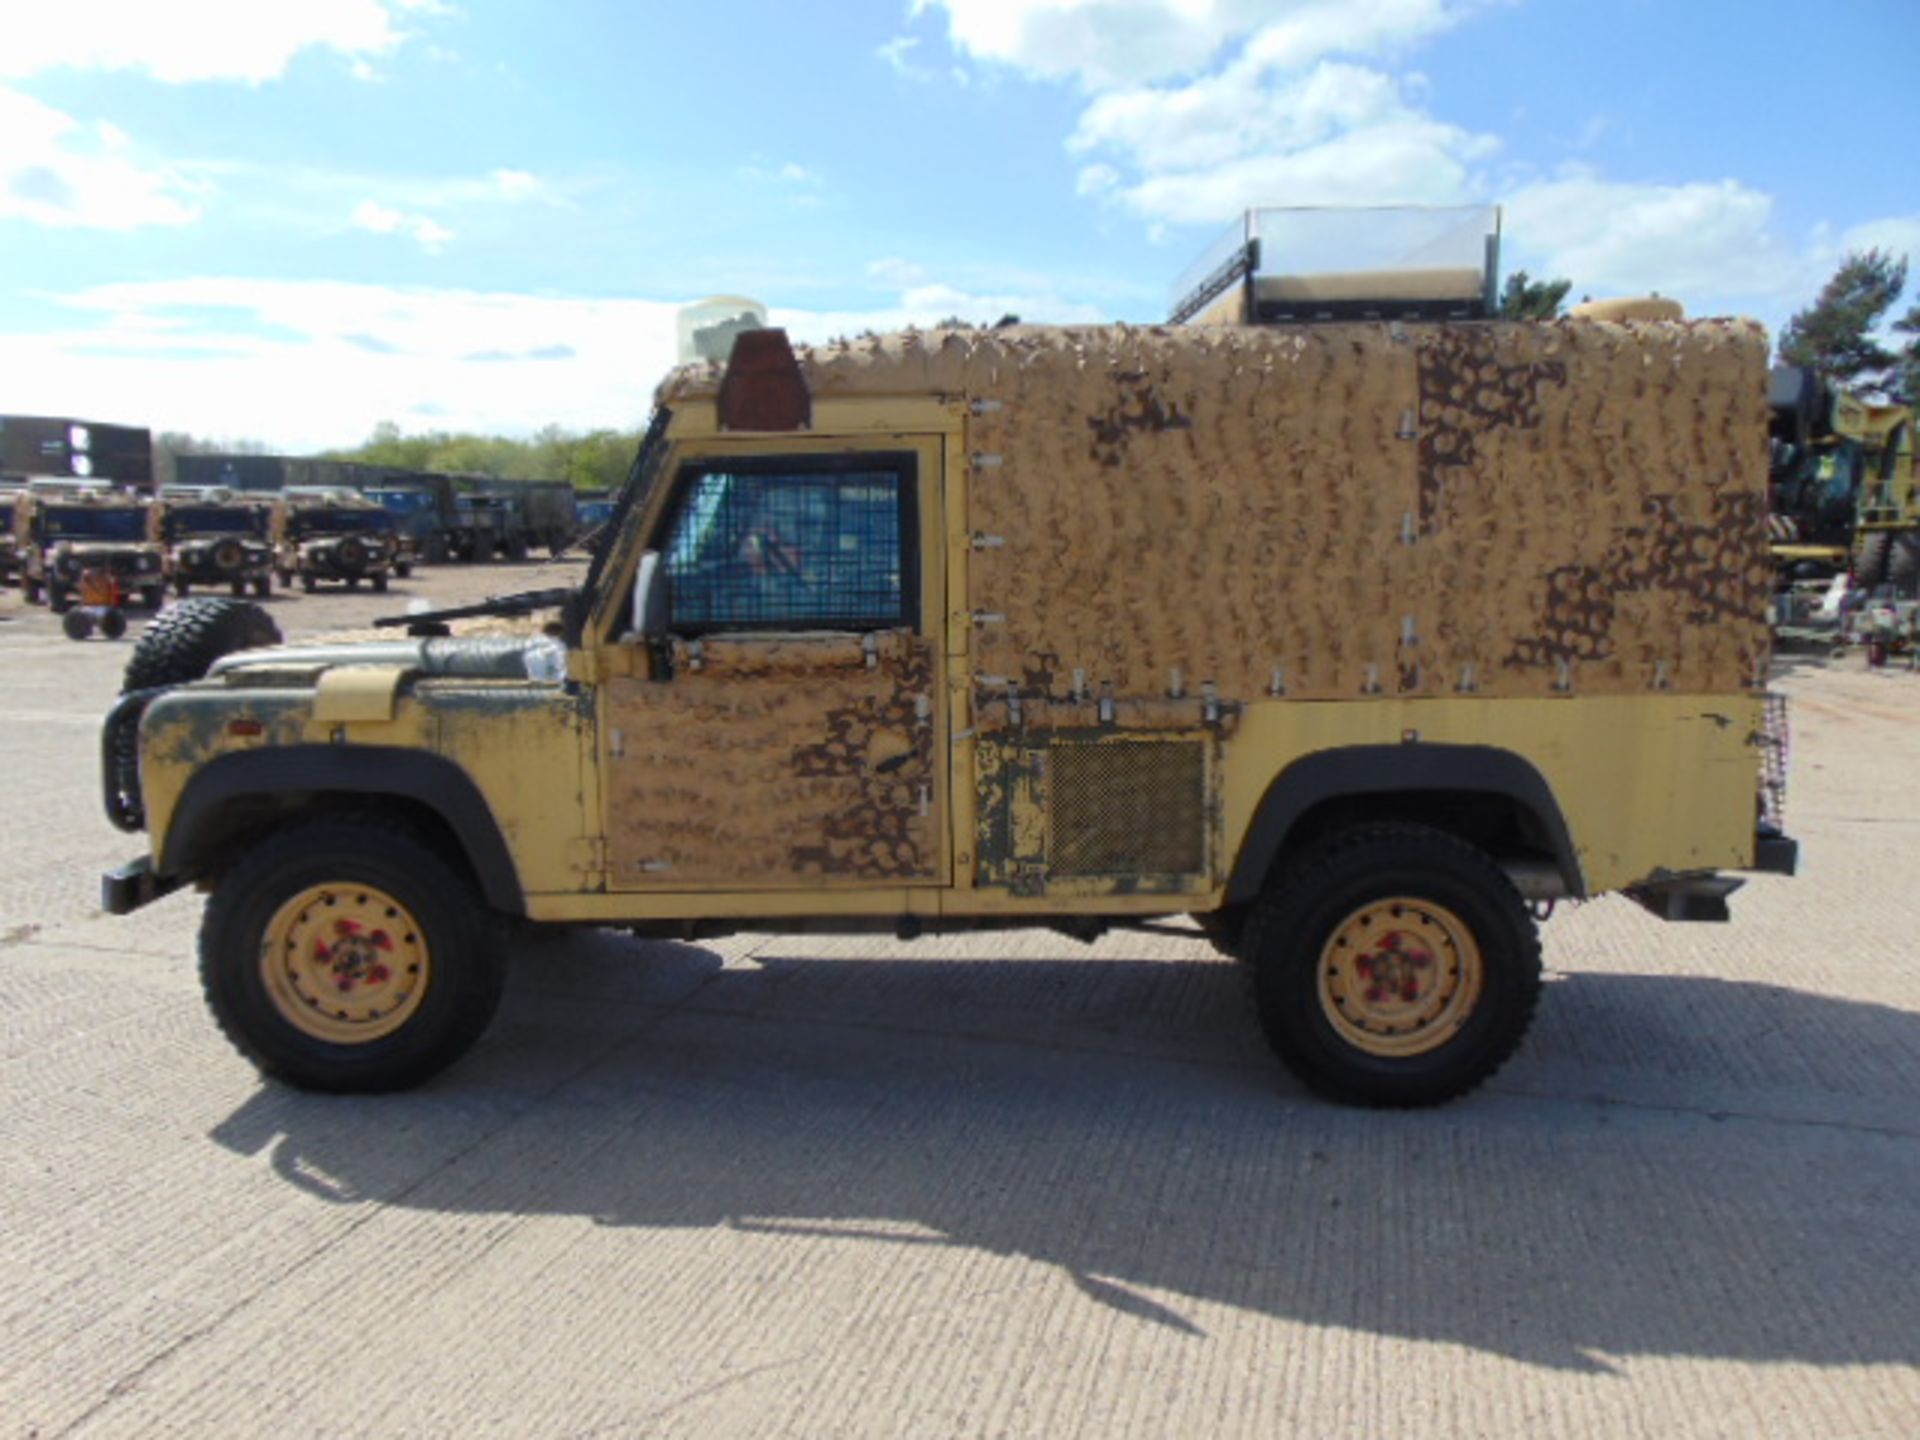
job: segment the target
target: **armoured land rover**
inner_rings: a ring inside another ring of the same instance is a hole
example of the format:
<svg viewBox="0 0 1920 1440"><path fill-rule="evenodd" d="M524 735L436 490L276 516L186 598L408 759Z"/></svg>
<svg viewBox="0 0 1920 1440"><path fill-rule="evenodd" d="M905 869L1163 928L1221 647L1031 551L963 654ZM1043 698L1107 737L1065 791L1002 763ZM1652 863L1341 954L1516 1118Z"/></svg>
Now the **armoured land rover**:
<svg viewBox="0 0 1920 1440"><path fill-rule="evenodd" d="M107 486L83 482L34 480L17 496L14 520L17 556L25 597L31 604L44 602L57 614L79 603L117 605L135 602L157 610L164 593L164 552L152 538L147 503Z"/></svg>
<svg viewBox="0 0 1920 1440"><path fill-rule="evenodd" d="M292 585L295 575L304 591L313 593L323 581L340 583L352 590L365 580L374 591L385 592L398 549L393 516L382 506L351 492L326 489L313 491L291 486L283 495L277 527L278 543L275 563L282 586Z"/></svg>
<svg viewBox="0 0 1920 1440"><path fill-rule="evenodd" d="M270 593L274 555L270 536L271 506L262 500L246 501L224 491L195 489L188 493L163 493L155 505L156 531L167 548L167 579L177 595L187 596L195 585L225 587L236 597L250 593L263 599Z"/></svg>
<svg viewBox="0 0 1920 1440"><path fill-rule="evenodd" d="M1480 1083L1521 1043L1541 989L1536 907L1622 891L1667 920L1725 920L1738 871L1792 872L1796 847L1780 830L1779 717L1767 701L1766 337L1745 322L1409 319L904 333L794 351L778 330L743 335L726 366L688 366L668 376L631 474L580 586L410 617L392 641L247 650L209 657L270 635L253 607L202 599L147 636L104 732L108 813L148 835L147 854L104 878L105 907L122 914L188 883L208 890L199 966L213 1014L264 1073L329 1091L402 1087L441 1070L480 1036L501 994L505 918L699 939L737 928L922 932L1047 925L1079 940L1181 917L1251 967L1260 1021L1283 1063L1317 1092L1374 1106L1437 1104ZM463 613L529 613L557 606L559 635L448 635Z"/></svg>

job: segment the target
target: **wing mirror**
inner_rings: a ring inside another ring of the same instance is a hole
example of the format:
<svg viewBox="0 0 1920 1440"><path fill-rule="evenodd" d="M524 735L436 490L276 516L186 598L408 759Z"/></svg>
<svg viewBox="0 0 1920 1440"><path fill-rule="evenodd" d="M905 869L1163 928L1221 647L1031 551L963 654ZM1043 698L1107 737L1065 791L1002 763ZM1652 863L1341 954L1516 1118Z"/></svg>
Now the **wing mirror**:
<svg viewBox="0 0 1920 1440"><path fill-rule="evenodd" d="M670 617L667 571L659 551L648 550L641 555L635 578L633 602L632 629L643 639L658 639L666 634Z"/></svg>

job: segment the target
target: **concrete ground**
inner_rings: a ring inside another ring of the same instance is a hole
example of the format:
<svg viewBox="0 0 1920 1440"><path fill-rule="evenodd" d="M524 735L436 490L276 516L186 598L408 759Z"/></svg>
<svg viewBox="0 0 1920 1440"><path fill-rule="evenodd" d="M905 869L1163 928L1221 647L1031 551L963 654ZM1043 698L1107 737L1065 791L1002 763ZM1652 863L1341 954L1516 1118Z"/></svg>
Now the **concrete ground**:
<svg viewBox="0 0 1920 1440"><path fill-rule="evenodd" d="M1545 927L1551 984L1521 1056L1486 1091L1442 1111L1396 1116L1337 1109L1309 1099L1267 1058L1239 969L1197 942L1121 934L1088 951L1046 933L917 942L755 936L715 945L641 944L608 932L524 941L500 1022L471 1058L421 1093L365 1101L310 1097L261 1084L203 1013L191 960L200 899L181 894L126 920L96 914L97 874L140 849L100 814L96 731L128 646L64 641L42 611L0 622L0 846L0 1436L632 1436L1888 1436L1920 1435L1920 678L1810 662L1782 673L1798 719L1791 825L1806 847L1800 879L1755 879L1728 926L1663 926L1618 899L1563 911ZM433 573L392 596L275 599L290 635L353 624L424 591L443 597L554 582L531 567Z"/></svg>

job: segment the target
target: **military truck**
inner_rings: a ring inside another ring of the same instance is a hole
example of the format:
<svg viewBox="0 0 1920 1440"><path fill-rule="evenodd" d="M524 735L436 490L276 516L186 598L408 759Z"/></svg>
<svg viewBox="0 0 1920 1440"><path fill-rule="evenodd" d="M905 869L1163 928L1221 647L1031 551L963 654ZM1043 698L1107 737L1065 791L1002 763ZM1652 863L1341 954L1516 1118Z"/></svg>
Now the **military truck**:
<svg viewBox="0 0 1920 1440"><path fill-rule="evenodd" d="M154 506L155 531L166 550L166 579L178 596L187 596L195 585L225 587L236 597L250 593L262 599L269 595L274 571L274 549L271 537L272 507L256 498L244 498L218 487L163 486Z"/></svg>
<svg viewBox="0 0 1920 1440"><path fill-rule="evenodd" d="M477 495L511 501L524 542L520 557L525 558L525 549L536 546L545 548L553 557L562 553L578 533L575 490L570 482L557 480L492 480L479 483L474 490Z"/></svg>
<svg viewBox="0 0 1920 1440"><path fill-rule="evenodd" d="M24 594L29 603L46 603L55 613L64 613L76 603L113 607L136 603L157 609L164 594L164 550L151 536L149 506L137 497L99 482L35 479L19 492L14 508L14 535Z"/></svg>
<svg viewBox="0 0 1920 1440"><path fill-rule="evenodd" d="M215 1018L264 1074L323 1091L390 1090L435 1074L475 1043L497 1005L512 922L626 928L690 941L742 928L918 934L1041 925L1079 942L1129 927L1203 936L1250 967L1259 1018L1279 1058L1313 1091L1363 1105L1434 1105L1480 1084L1521 1044L1542 988L1536 915L1557 900L1624 893L1664 920L1725 920L1742 871L1792 872L1796 850L1783 828L1782 710L1768 698L1765 334L1750 322L1571 320L1411 320L912 332L795 351L777 329L740 336L727 364L671 372L615 512L579 585L396 619L389 642L234 649L266 635L235 601L144 643L105 729L107 811L145 850L103 879L105 908L123 914L186 884L206 888L200 970ZM519 636L449 634L467 615L555 617Z"/></svg>
<svg viewBox="0 0 1920 1440"><path fill-rule="evenodd" d="M1907 596L1920 592L1920 471L1916 467L1914 411L1905 405L1873 402L1827 385L1808 367L1777 367L1770 376L1770 540L1777 585L1784 590L1799 581L1821 581L1848 570L1862 587Z"/></svg>
<svg viewBox="0 0 1920 1440"><path fill-rule="evenodd" d="M417 563L443 564L451 557L458 513L454 490L448 476L424 473L415 473L386 479L365 487L362 492L368 500L381 505L394 517L396 542L395 573L405 579Z"/></svg>
<svg viewBox="0 0 1920 1440"><path fill-rule="evenodd" d="M484 561L497 558L517 563L526 561L530 552L531 536L519 496L510 494L462 491L455 502L458 522L454 540L456 558L467 561Z"/></svg>
<svg viewBox="0 0 1920 1440"><path fill-rule="evenodd" d="M393 517L386 509L354 491L314 487L290 487L282 493L276 524L276 568L283 588L292 584L296 576L304 592L314 593L322 582L339 583L352 590L365 580L377 593L386 591L398 548Z"/></svg>

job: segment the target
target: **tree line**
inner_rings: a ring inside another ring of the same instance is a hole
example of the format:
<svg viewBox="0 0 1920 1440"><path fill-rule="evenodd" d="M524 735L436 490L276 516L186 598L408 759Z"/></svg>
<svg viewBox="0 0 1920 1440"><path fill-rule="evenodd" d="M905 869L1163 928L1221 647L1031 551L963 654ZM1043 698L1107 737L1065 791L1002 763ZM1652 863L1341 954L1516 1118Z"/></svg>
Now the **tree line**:
<svg viewBox="0 0 1920 1440"><path fill-rule="evenodd" d="M413 470L496 479L566 480L580 491L613 490L623 482L642 438L641 430L597 429L578 433L553 424L526 438L440 430L407 435L392 421L382 421L361 445L322 451L316 458L382 465ZM201 437L169 430L153 436L156 477L162 484L173 481L175 456L198 454L267 454L271 448L256 440Z"/></svg>

